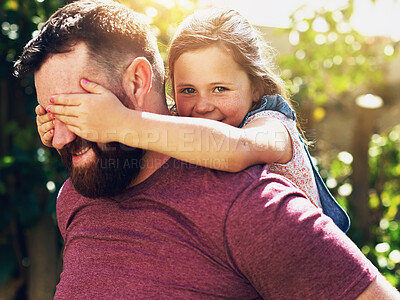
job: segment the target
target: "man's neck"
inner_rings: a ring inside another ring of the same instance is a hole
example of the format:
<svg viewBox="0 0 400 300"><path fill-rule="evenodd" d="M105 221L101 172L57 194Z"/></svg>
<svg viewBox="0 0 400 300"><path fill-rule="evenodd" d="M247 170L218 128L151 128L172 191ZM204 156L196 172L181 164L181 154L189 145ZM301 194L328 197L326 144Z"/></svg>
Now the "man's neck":
<svg viewBox="0 0 400 300"><path fill-rule="evenodd" d="M142 164L142 168L139 173L137 177L132 181L129 187L136 185L144 181L149 177L163 165L170 157L166 155L151 151L147 150L143 157ZM169 116L170 112L166 104L167 102L164 95L159 94L158 92L152 89L148 94L144 103L146 105L142 107L142 111L160 114Z"/></svg>
<svg viewBox="0 0 400 300"><path fill-rule="evenodd" d="M146 151L146 152L143 157L142 162L142 168L139 173L137 177L133 180L129 186L130 187L134 186L144 181L160 168L170 157L166 155L151 151Z"/></svg>

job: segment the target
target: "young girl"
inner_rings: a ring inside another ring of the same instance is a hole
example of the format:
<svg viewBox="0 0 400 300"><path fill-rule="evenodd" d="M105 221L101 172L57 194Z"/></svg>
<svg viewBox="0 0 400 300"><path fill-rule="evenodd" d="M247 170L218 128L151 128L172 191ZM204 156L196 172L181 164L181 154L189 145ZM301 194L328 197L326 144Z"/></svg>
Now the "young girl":
<svg viewBox="0 0 400 300"><path fill-rule="evenodd" d="M55 95L49 101L54 104L46 108L50 114L44 114L43 108L38 107L38 129L44 145L51 146L55 118L65 123L72 132L86 139L100 143L119 142L134 147L160 152L181 160L207 167L232 172L237 172L255 164L267 163L270 171L284 175L298 185L316 206L321 208L344 231L348 231L349 221L347 215L330 194L313 165L308 152L297 129L295 113L286 100L286 94L283 82L274 72L271 56L264 57L261 42L256 31L247 20L234 10L201 10L190 16L179 26L170 46L168 62L172 91L178 116L167 116L148 113L128 109L108 90L83 78L80 85L89 93L81 94ZM99 114L105 117L99 119Z"/></svg>

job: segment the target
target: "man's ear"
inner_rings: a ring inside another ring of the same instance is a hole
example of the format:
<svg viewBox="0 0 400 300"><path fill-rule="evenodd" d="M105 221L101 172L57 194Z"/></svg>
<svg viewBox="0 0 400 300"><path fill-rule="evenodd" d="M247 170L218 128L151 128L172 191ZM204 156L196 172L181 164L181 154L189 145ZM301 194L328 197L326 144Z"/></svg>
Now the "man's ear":
<svg viewBox="0 0 400 300"><path fill-rule="evenodd" d="M151 65L147 59L143 57L136 57L130 64L127 68L124 74L123 81L123 86L128 95L134 101L135 109L143 106L146 96L150 90L152 85L152 69Z"/></svg>

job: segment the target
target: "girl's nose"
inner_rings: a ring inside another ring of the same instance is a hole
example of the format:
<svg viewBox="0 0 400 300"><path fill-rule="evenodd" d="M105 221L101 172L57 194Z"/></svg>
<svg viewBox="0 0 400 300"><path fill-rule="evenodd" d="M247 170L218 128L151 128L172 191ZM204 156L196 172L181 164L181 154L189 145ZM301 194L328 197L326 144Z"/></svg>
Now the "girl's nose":
<svg viewBox="0 0 400 300"><path fill-rule="evenodd" d="M199 114L204 114L209 112L213 110L215 108L211 100L206 97L200 96L197 101L195 107L195 111Z"/></svg>

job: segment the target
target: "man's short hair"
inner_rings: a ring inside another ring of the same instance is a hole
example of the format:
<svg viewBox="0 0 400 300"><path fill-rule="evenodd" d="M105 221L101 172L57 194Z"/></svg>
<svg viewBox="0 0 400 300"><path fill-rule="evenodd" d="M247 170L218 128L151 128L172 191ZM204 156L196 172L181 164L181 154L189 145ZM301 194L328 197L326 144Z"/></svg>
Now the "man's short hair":
<svg viewBox="0 0 400 300"><path fill-rule="evenodd" d="M156 40L150 29L149 24L145 21L144 16L112 0L81 0L69 4L61 8L53 14L40 30L39 34L27 43L21 56L14 66L14 75L20 77L37 71L51 54L64 53L71 51L74 45L83 41L88 47L90 56L104 72L112 85L120 83L123 73L133 58L141 56L146 58L152 66L153 72L153 85L159 93L164 94L164 83L165 75L163 62L158 49Z"/></svg>

